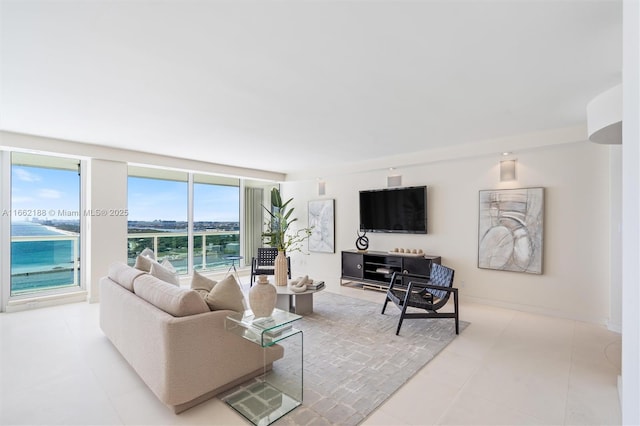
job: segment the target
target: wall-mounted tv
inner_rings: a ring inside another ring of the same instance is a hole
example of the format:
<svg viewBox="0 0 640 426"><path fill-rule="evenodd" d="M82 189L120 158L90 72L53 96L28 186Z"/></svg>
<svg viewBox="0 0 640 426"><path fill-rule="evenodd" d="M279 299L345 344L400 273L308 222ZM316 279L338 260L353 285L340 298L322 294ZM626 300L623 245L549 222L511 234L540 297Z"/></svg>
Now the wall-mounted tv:
<svg viewBox="0 0 640 426"><path fill-rule="evenodd" d="M427 233L427 186L422 186L372 190L364 190L359 192L360 230L362 231L396 233Z"/></svg>

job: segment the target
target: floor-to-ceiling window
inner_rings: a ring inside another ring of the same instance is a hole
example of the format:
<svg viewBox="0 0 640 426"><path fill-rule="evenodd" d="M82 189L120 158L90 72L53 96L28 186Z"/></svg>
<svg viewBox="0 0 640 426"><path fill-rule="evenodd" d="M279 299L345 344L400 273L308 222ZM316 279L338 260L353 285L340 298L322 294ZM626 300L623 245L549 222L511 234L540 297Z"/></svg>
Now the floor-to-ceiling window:
<svg viewBox="0 0 640 426"><path fill-rule="evenodd" d="M240 179L209 175L193 174L193 253L194 269L200 270L217 268L229 265L230 257L239 256L240 250L240 219Z"/></svg>
<svg viewBox="0 0 640 426"><path fill-rule="evenodd" d="M230 261L229 256L240 256L240 179L136 166L130 166L128 182L128 208L129 212L128 233L128 263L133 265L138 254L146 248L152 249L159 261L169 260L178 273L185 274L191 269L203 270L229 267Z"/></svg>
<svg viewBox="0 0 640 426"><path fill-rule="evenodd" d="M82 216L80 199L81 193L80 162L76 159L12 152L11 160L10 210L3 210L3 215L11 215L10 260L10 297L30 296L77 290L82 285L80 279L80 227Z"/></svg>
<svg viewBox="0 0 640 426"><path fill-rule="evenodd" d="M184 172L130 166L128 182L128 264L133 265L138 254L146 248L152 248L158 261L169 260L178 273L188 273L188 174Z"/></svg>

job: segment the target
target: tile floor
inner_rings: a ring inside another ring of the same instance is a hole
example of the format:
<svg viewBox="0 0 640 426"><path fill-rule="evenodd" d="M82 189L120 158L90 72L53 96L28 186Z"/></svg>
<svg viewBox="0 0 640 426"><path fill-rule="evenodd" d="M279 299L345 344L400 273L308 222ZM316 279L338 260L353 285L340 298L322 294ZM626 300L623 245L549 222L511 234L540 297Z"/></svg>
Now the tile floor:
<svg viewBox="0 0 640 426"><path fill-rule="evenodd" d="M620 370L621 336L594 325L482 305L461 303L461 318L472 323L460 336L365 421L365 425L609 425L620 425L621 419L616 383ZM216 398L176 416L160 403L103 335L98 326L99 304L76 303L68 305L0 315L0 425L161 425L165 424L246 425L245 420ZM383 293L340 287L343 294L381 302Z"/></svg>

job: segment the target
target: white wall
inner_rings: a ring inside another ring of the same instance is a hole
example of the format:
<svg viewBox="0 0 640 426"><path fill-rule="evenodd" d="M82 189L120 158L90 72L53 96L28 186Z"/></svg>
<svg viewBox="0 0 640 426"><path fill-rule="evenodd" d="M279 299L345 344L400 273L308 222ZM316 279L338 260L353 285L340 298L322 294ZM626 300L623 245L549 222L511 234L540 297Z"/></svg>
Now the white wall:
<svg viewBox="0 0 640 426"><path fill-rule="evenodd" d="M499 158L497 154L399 168L393 172L402 175L402 186L428 185L428 235L384 234L369 233L370 250L386 251L395 247L422 248L428 253L442 256L443 264L456 269L456 284L461 290L461 297L480 302L603 324L610 319L610 306L610 153L613 148L584 141L531 149L517 153L517 182L499 183ZM545 221L543 275L477 269L478 190L520 187L545 187ZM314 199L334 198L336 207L336 254L313 253L307 256L294 254L292 268L294 276L306 273L325 280L330 289L337 289L341 268L340 250L354 249L358 226L358 190L386 187L387 169L346 175L321 176L326 183L326 197L317 197L317 182L313 180L288 181L282 185L285 198L293 197L301 226L307 222L307 202Z"/></svg>

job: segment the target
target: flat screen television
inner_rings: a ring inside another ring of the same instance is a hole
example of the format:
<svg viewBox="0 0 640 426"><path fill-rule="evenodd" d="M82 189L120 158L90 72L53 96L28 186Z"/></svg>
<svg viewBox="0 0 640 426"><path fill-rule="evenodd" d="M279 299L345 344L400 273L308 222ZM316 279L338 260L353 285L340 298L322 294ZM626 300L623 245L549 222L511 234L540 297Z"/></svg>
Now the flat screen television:
<svg viewBox="0 0 640 426"><path fill-rule="evenodd" d="M360 231L395 233L412 233L427 234L427 186L422 186L359 191Z"/></svg>

